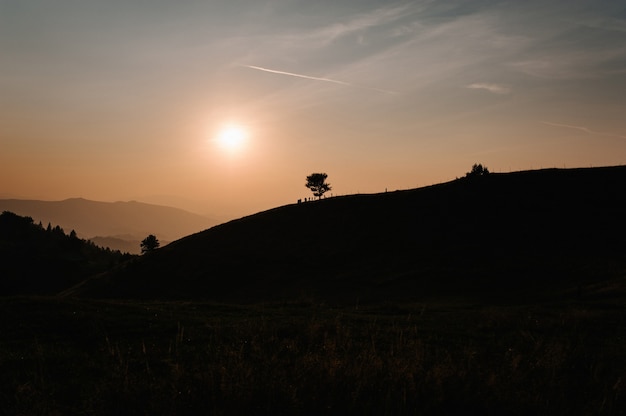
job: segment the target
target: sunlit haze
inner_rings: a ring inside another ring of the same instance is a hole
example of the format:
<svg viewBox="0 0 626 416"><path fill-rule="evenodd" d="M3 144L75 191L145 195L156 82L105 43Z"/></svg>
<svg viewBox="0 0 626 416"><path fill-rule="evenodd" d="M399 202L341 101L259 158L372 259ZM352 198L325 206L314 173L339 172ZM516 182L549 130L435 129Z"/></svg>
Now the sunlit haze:
<svg viewBox="0 0 626 416"><path fill-rule="evenodd" d="M155 201L222 218L235 218L312 196L304 186L306 175L326 171L334 195L405 189L447 181L463 175L477 162L496 172L556 167L581 167L624 164L626 158L626 10L622 1L393 1L371 0L323 1L288 0L75 1L22 0L0 2L0 197L54 200L77 197L102 201L135 200Z"/></svg>
<svg viewBox="0 0 626 416"><path fill-rule="evenodd" d="M244 127L234 124L229 124L220 128L215 138L217 145L227 152L233 154L239 153L243 150L246 141L248 137L248 133Z"/></svg>

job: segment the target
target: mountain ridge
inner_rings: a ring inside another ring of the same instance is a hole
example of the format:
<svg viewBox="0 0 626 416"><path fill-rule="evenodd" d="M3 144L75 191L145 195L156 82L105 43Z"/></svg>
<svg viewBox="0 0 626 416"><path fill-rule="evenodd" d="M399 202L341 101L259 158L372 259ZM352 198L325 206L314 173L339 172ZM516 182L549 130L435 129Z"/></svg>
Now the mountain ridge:
<svg viewBox="0 0 626 416"><path fill-rule="evenodd" d="M133 240L140 240L149 234L153 234L165 241L172 241L194 232L208 228L216 224L215 220L177 208L157 205L134 201L127 201L105 202L88 200L83 198L69 198L60 201L25 200L11 199L0 200L0 211L9 211L21 215L31 217L37 222L56 224L67 230L74 229L82 238L103 237L113 237L121 235L131 235Z"/></svg>

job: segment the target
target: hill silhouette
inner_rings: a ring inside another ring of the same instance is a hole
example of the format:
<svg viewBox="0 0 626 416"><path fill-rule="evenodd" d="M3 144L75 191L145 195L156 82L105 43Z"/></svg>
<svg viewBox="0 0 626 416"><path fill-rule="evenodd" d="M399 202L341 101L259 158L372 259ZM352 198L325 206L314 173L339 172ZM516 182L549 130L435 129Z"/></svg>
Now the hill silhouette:
<svg viewBox="0 0 626 416"><path fill-rule="evenodd" d="M583 296L600 283L624 278L626 269L626 167L552 169L462 178L448 183L412 190L369 195L355 195L281 207L229 222L184 238L75 287L65 294L91 297L200 299L241 302L306 299L333 302L417 300L440 296L501 301L552 296Z"/></svg>
<svg viewBox="0 0 626 416"><path fill-rule="evenodd" d="M94 274L102 272L133 256L101 248L89 241L78 238L73 230L68 234L58 225L45 228L40 224L34 224L32 217L24 217L5 211L0 216L0 296L13 295L37 295L54 294L75 284Z"/></svg>
<svg viewBox="0 0 626 416"><path fill-rule="evenodd" d="M46 201L10 199L0 200L0 211L6 210L21 215L31 217L37 222L56 224L65 229L74 229L81 238L93 239L97 244L136 254L140 253L139 242L149 234L155 234L163 241L171 241L216 225L217 221L176 208L149 204L134 201L126 202L105 202L93 201L80 198L74 198L61 201Z"/></svg>

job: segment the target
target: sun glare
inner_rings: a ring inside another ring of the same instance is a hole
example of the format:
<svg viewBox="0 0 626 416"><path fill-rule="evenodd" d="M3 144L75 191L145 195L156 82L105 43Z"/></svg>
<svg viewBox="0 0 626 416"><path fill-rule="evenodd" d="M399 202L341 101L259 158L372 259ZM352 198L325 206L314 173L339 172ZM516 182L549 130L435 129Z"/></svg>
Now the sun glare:
<svg viewBox="0 0 626 416"><path fill-rule="evenodd" d="M242 150L247 138L247 131L242 126L236 125L229 125L222 128L218 133L216 139L218 145L223 149L231 153L236 153Z"/></svg>

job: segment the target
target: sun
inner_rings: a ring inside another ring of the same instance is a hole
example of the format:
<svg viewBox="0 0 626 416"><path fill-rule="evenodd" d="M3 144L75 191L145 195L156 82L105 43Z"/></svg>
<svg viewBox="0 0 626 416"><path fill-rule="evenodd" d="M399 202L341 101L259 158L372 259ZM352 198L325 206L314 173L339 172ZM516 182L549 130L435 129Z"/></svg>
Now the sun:
<svg viewBox="0 0 626 416"><path fill-rule="evenodd" d="M216 135L216 141L220 148L230 153L237 153L242 150L247 140L248 136L247 130L240 125L230 124L221 128Z"/></svg>

